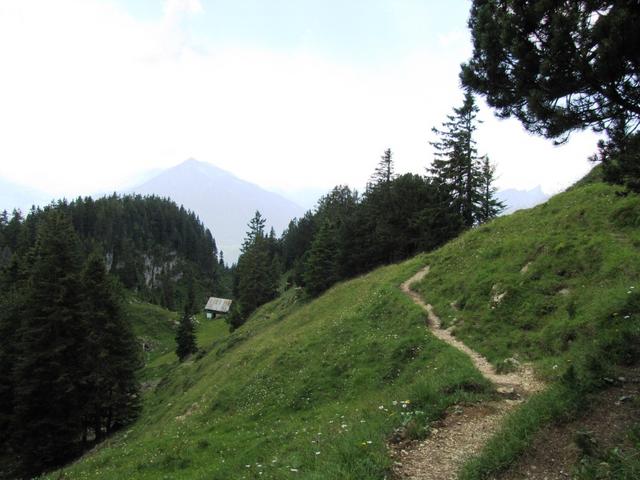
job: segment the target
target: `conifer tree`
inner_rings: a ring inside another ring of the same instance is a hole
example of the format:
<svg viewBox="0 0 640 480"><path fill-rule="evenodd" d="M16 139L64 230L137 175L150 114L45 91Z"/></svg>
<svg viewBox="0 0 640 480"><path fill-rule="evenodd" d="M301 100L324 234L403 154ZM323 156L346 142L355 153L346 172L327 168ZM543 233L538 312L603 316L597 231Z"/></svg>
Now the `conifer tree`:
<svg viewBox="0 0 640 480"><path fill-rule="evenodd" d="M560 143L565 142L572 131L590 128L597 132L606 132L608 139L599 143L605 181L626 184L631 190L640 191L640 70L637 47L640 43L640 4L636 1L602 0L598 1L576 0L569 2L541 1L473 0L470 12L469 25L474 47L472 57L462 66L461 79L465 86L482 95L500 118L516 117L527 130Z"/></svg>
<svg viewBox="0 0 640 480"><path fill-rule="evenodd" d="M181 362L190 355L197 351L196 339L195 334L195 330L191 315L187 306L185 306L185 309L179 324L176 336L176 354Z"/></svg>
<svg viewBox="0 0 640 480"><path fill-rule="evenodd" d="M95 251L86 261L82 277L83 301L82 308L88 324L89 332L84 345L88 361L85 365L86 371L85 390L85 437L90 429L98 441L119 427L129 423L137 414L139 410L138 385L135 373L140 364L138 345L130 324L122 313L121 304L116 285L107 274L103 257Z"/></svg>
<svg viewBox="0 0 640 480"><path fill-rule="evenodd" d="M258 238L263 238L265 234L264 233L264 229L266 222L266 220L259 211L256 211L253 218L250 221L248 225L249 229L246 233L245 239L243 240L242 249L243 253L252 246L254 245Z"/></svg>
<svg viewBox="0 0 640 480"><path fill-rule="evenodd" d="M276 253L277 240L274 231L273 235L265 236L264 229L266 221L258 210L249 223L249 228L242 246L242 253L238 261L236 272L236 282L234 290L237 316L233 323L238 326L247 319L250 314L259 306L273 299L277 294L279 271L273 271L273 267L278 266L280 262L274 263L274 257Z"/></svg>
<svg viewBox="0 0 640 480"><path fill-rule="evenodd" d="M18 342L18 328L26 307L24 291L25 284L24 271L17 257L13 256L8 266L0 271L0 412L0 474L0 479L5 474L16 471L18 467L16 460L17 453L14 449L13 441L16 433L14 426L15 390L17 379L14 374L14 367L19 357Z"/></svg>
<svg viewBox="0 0 640 480"><path fill-rule="evenodd" d="M388 184L395 177L394 170L394 164L392 156L392 152L390 148L387 148L384 152L368 183L369 188L371 188L383 184Z"/></svg>
<svg viewBox="0 0 640 480"><path fill-rule="evenodd" d="M77 438L83 427L85 366L88 360L83 344L86 340L88 330L85 317L81 314L80 255L79 244L70 220L61 211L54 209L47 213L41 224L33 257L33 264L19 334L19 357L15 366L14 449L21 465L21 473L26 476L36 475L43 469L60 463L77 453Z"/></svg>
<svg viewBox="0 0 640 480"><path fill-rule="evenodd" d="M439 139L431 143L435 150L433 163L428 171L435 180L447 189L452 198L453 204L461 217L464 226L471 227L474 223L480 197L482 164L476 148L476 143L473 136L478 124L477 116L478 108L471 93L466 91L462 106L454 109L454 113L448 116L441 129L433 127L432 131Z"/></svg>
<svg viewBox="0 0 640 480"><path fill-rule="evenodd" d="M336 230L327 218L320 228L312 243L307 261L306 261L304 277L305 283L305 290L313 296L318 295L335 283L339 279L338 254L337 256L338 244L336 237Z"/></svg>
<svg viewBox="0 0 640 480"><path fill-rule="evenodd" d="M497 189L494 185L495 175L495 166L490 161L486 154L482 159L482 168L480 176L480 194L479 203L476 214L476 222L480 224L484 223L496 217L505 207L504 203L496 198Z"/></svg>

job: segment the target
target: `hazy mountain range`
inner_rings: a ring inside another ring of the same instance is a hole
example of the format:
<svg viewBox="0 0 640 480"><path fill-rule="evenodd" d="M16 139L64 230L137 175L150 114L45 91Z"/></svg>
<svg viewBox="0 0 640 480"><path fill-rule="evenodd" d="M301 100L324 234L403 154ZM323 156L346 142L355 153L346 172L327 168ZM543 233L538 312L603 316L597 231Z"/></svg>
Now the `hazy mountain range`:
<svg viewBox="0 0 640 480"><path fill-rule="evenodd" d="M32 188L16 184L0 178L0 211L6 210L10 213L15 209L20 209L25 216L33 205L40 206L49 203L52 198L42 192Z"/></svg>
<svg viewBox="0 0 640 480"><path fill-rule="evenodd" d="M271 225L279 236L290 220L304 214L303 208L282 196L240 179L225 171L205 162L190 159L161 173L126 193L154 194L171 199L196 213L204 224L211 230L219 249L224 251L225 259L230 262L237 260L241 243L247 230L247 224L258 209L267 220L267 232Z"/></svg>
<svg viewBox="0 0 640 480"><path fill-rule="evenodd" d="M550 197L538 186L532 189L528 190L507 189L502 190L497 193L498 198L507 206L503 213L504 214L512 213L517 210L533 207L545 201Z"/></svg>
<svg viewBox="0 0 640 480"><path fill-rule="evenodd" d="M279 236L292 218L302 216L306 209L282 195L265 190L259 186L243 180L211 164L191 159L180 164L160 172L137 186L127 189L124 193L153 194L171 199L196 213L204 224L211 230L219 249L224 251L226 262L236 262L247 228L247 224L258 209L267 220L267 228L273 227ZM32 205L46 205L51 199L47 195L34 189L17 185L7 181L0 179L0 211L5 209L10 212L17 207L26 213ZM505 214L524 208L529 208L545 201L548 197L539 186L530 190L507 189L498 192L498 197L508 205ZM294 198L302 201L307 209L313 205L322 192L314 191L298 191Z"/></svg>

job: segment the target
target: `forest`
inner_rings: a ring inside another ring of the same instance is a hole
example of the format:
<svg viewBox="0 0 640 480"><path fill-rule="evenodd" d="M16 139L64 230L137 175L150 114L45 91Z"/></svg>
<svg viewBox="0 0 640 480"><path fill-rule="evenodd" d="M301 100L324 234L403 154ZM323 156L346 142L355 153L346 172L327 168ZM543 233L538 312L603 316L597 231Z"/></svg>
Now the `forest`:
<svg viewBox="0 0 640 480"><path fill-rule="evenodd" d="M205 229L196 216L169 200L156 197L114 196L94 200L88 197L32 209L26 217L18 211L0 216L0 337L0 436L3 475L30 477L69 460L136 418L140 408L140 395L136 372L141 365L141 347L123 310L124 302L132 296L172 309L185 308L190 312L210 294L224 295L231 283L230 274L209 230Z"/></svg>

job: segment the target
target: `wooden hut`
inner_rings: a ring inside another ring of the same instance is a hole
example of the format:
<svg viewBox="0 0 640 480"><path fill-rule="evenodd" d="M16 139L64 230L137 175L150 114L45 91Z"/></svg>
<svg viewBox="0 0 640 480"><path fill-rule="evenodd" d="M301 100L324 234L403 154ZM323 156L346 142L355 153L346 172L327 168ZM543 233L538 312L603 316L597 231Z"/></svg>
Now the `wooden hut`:
<svg viewBox="0 0 640 480"><path fill-rule="evenodd" d="M233 300L214 297L210 297L205 307L206 318L209 319L214 318L219 314L226 314L229 310Z"/></svg>

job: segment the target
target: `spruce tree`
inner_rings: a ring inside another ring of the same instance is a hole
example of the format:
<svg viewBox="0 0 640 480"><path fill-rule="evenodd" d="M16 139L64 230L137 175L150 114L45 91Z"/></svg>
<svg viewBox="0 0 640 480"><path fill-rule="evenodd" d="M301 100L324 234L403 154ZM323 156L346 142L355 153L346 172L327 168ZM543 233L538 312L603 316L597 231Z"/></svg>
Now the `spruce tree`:
<svg viewBox="0 0 640 480"><path fill-rule="evenodd" d="M26 307L24 270L17 256L13 256L8 266L0 271L0 340L0 393L0 478L16 476L19 466L16 462L17 453L14 447L16 429L20 426L15 426L15 389L18 380L15 376L14 367L19 357L18 340L18 330L23 313Z"/></svg>
<svg viewBox="0 0 640 480"><path fill-rule="evenodd" d="M482 168L480 176L480 191L479 204L476 213L476 222L480 224L484 223L496 217L505 207L504 203L496 198L497 189L494 185L495 175L495 166L490 162L489 157L485 155L482 160Z"/></svg>
<svg viewBox="0 0 640 480"><path fill-rule="evenodd" d="M265 220L258 210L249 223L249 229L243 243L242 252L237 264L234 290L237 315L233 323L237 326L244 322L255 309L276 297L279 279L279 272L273 269L279 270L279 262L274 262L274 258L277 253L277 240L274 233L267 237L264 232Z"/></svg>
<svg viewBox="0 0 640 480"><path fill-rule="evenodd" d="M479 110L471 93L466 91L462 106L454 109L454 113L447 116L447 120L442 125L442 129L435 128L431 130L439 139L431 143L435 150L433 163L428 171L435 180L446 188L452 199L453 205L460 215L464 226L470 227L474 224L480 196L482 164L477 152L476 145L473 135L478 126L477 114Z"/></svg>
<svg viewBox="0 0 640 480"><path fill-rule="evenodd" d="M329 220L325 220L312 243L308 258L306 262L304 275L305 285L305 289L310 295L315 296L320 294L336 282L339 278L338 274L339 270L337 250L338 246L336 236L336 230Z"/></svg>
<svg viewBox="0 0 640 480"><path fill-rule="evenodd" d="M181 362L182 361L197 351L194 323L193 325L192 316L187 305L185 309L179 324L176 336L176 354Z"/></svg>
<svg viewBox="0 0 640 480"><path fill-rule="evenodd" d="M117 288L107 273L102 256L94 252L86 261L82 277L83 299L82 309L89 327L89 334L84 345L89 361L86 363L85 438L90 431L94 434L96 441L100 441L103 436L128 423L136 416L140 408L138 386L135 374L140 364L139 349L130 324L123 314Z"/></svg>
<svg viewBox="0 0 640 480"><path fill-rule="evenodd" d="M19 334L19 355L15 367L14 449L21 466L21 474L32 477L45 469L59 464L77 453L77 440L83 426L85 366L89 360L84 344L87 338L88 328L85 317L81 314L82 290L80 282L81 265L79 244L70 220L61 211L54 209L46 213L39 230Z"/></svg>
<svg viewBox="0 0 640 480"><path fill-rule="evenodd" d="M387 148L384 152L368 183L369 188L371 188L383 184L389 184L394 177L394 164L392 156L392 152L390 148Z"/></svg>

